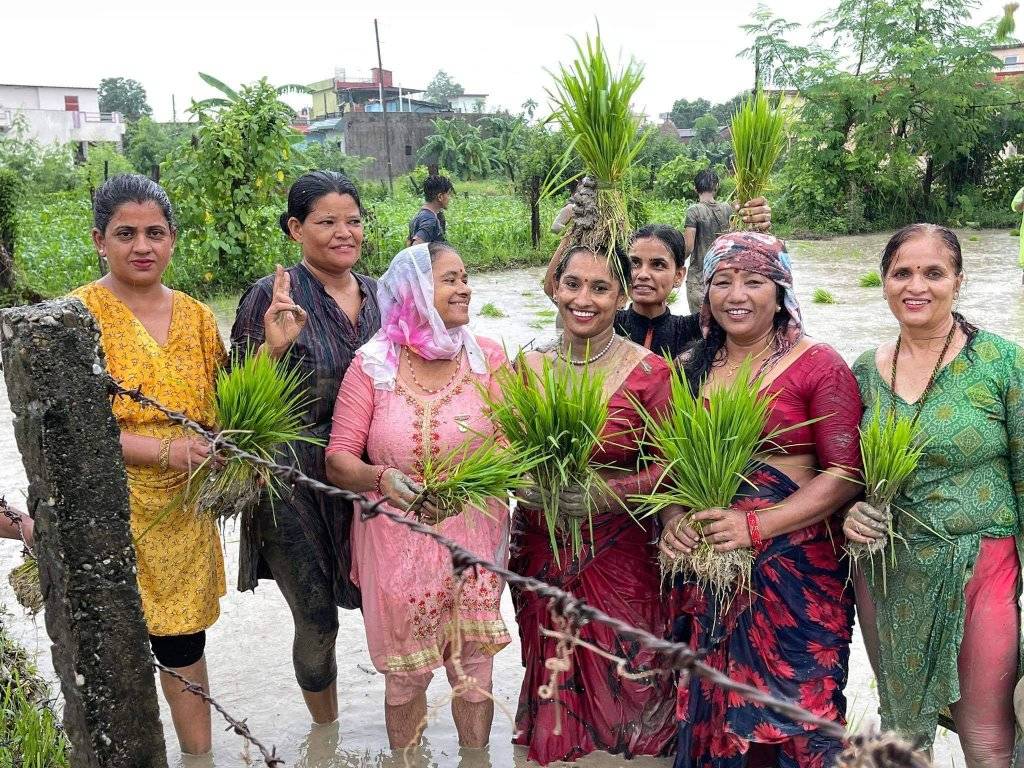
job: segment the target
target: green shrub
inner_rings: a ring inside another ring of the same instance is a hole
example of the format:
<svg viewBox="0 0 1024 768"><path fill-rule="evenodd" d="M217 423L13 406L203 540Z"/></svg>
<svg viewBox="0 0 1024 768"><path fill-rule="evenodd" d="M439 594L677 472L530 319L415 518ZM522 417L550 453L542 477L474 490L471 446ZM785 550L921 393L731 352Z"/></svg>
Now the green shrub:
<svg viewBox="0 0 1024 768"><path fill-rule="evenodd" d="M0 243L11 256L15 253L17 234L17 220L16 213L22 198L24 185L18 173L11 169L0 168Z"/></svg>

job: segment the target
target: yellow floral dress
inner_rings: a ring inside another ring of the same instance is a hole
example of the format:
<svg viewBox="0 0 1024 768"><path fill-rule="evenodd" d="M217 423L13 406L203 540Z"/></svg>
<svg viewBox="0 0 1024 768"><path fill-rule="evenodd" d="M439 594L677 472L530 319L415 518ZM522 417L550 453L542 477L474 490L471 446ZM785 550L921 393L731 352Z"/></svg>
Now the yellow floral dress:
<svg viewBox="0 0 1024 768"><path fill-rule="evenodd" d="M128 465L127 470L132 529L136 550L139 588L148 631L155 636L192 634L210 627L220 615L219 598L226 593L224 562L215 521L173 504L188 477L175 469L161 473L157 467ZM72 292L82 301L98 323L109 373L126 387L134 388L203 424L211 425L214 417L212 402L217 370L227 359L213 313L205 305L175 290L167 344L160 346L126 305L104 286L93 282ZM115 399L112 409L122 431L143 436L173 439L187 435L186 430L169 422L161 413L123 397Z"/></svg>

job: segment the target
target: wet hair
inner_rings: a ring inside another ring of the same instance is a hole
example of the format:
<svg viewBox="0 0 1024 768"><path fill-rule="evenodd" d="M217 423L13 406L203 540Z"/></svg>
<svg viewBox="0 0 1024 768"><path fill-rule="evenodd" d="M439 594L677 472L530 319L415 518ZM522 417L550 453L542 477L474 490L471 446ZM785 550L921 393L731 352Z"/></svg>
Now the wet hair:
<svg viewBox="0 0 1024 768"><path fill-rule="evenodd" d="M432 202L437 199L439 195L454 191L454 187L451 181L447 177L439 175L429 175L423 185L423 191L426 202Z"/></svg>
<svg viewBox="0 0 1024 768"><path fill-rule="evenodd" d="M685 349L680 357L683 370L691 390L694 394L698 393L703 382L709 374L726 342L726 333L712 315L710 319L708 336L692 343ZM785 305L785 289L776 283L776 300L780 310L775 313L773 320L773 333L776 337L785 331L791 318L790 314Z"/></svg>
<svg viewBox="0 0 1024 768"><path fill-rule="evenodd" d="M351 196L362 215L363 211L357 188L347 176L338 172L326 170L319 170L302 175L289 188L287 210L279 217L279 225L287 237L291 238L288 222L292 217L303 223L320 199L332 193Z"/></svg>
<svg viewBox="0 0 1024 768"><path fill-rule="evenodd" d="M659 240L671 253L677 269L681 269L685 262L685 240L683 235L679 230L672 226L657 224L649 224L635 231L630 238L630 246L640 240L651 238Z"/></svg>
<svg viewBox="0 0 1024 768"><path fill-rule="evenodd" d="M148 177L138 174L119 174L110 178L95 192L93 204L93 225L101 233L105 233L107 227L119 208L126 203L133 202L141 205L147 202L153 202L160 208L172 233L178 230L172 205L166 192L160 185Z"/></svg>
<svg viewBox="0 0 1024 768"><path fill-rule="evenodd" d="M432 265L441 254L445 252L459 253L449 242L440 240L430 242L427 246Z"/></svg>
<svg viewBox="0 0 1024 768"><path fill-rule="evenodd" d="M706 168L698 173L695 178L694 186L697 193L716 192L719 188L720 181L714 170L710 168Z"/></svg>
<svg viewBox="0 0 1024 768"><path fill-rule="evenodd" d="M631 275L632 267L626 252L617 244L612 255L611 271L615 280L624 293L628 293L628 289L631 282ZM566 272L572 257L577 253L585 252L592 256L598 256L602 253L607 253L607 247L599 246L597 250L581 245L577 245L569 248L559 261L554 274L556 284Z"/></svg>
<svg viewBox="0 0 1024 768"><path fill-rule="evenodd" d="M883 281L892 267L901 248L914 239L927 237L939 242L949 256L956 276L963 275L963 260L961 244L957 236L951 229L940 225L924 223L915 223L904 227L896 232L888 241L883 251L880 264L880 271ZM967 321L961 313L954 311L952 315L967 338L968 346L978 332L978 327Z"/></svg>

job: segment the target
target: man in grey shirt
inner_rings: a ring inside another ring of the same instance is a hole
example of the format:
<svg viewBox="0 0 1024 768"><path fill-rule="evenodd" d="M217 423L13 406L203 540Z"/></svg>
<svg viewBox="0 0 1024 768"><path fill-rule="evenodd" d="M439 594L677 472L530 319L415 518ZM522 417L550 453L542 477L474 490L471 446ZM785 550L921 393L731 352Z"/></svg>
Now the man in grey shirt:
<svg viewBox="0 0 1024 768"><path fill-rule="evenodd" d="M450 180L446 176L432 175L425 180L423 188L426 202L409 223L408 247L420 243L428 243L446 240L446 226L444 211L448 207L454 188Z"/></svg>
<svg viewBox="0 0 1024 768"><path fill-rule="evenodd" d="M698 202L690 207L686 214L684 236L688 262L686 282L687 300L691 313L696 313L700 310L703 300L703 264L705 255L716 238L721 234L728 231L733 208L728 204L716 201L715 197L719 188L719 179L713 170L709 168L700 172L695 179L695 189L698 195Z"/></svg>

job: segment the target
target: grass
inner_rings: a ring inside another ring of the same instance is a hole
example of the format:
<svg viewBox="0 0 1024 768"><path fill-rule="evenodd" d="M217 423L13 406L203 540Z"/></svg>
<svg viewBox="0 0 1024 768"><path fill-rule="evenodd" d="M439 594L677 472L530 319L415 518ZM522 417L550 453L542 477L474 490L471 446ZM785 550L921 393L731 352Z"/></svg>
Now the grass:
<svg viewBox="0 0 1024 768"><path fill-rule="evenodd" d="M835 304L836 300L832 293L827 290L822 288L817 288L813 294L812 301L817 304Z"/></svg>
<svg viewBox="0 0 1024 768"><path fill-rule="evenodd" d="M574 217L571 235L574 241L592 248L613 248L615 244L625 246L630 231L625 186L630 169L647 141L648 133L643 131L633 109L633 99L643 80L643 67L632 58L618 72L613 67L599 32L594 38L587 36L582 44L575 40L577 58L568 66L563 64L552 74L553 84L547 91L553 110L552 118L568 141L566 153L554 167L544 185L543 196L549 197L558 192L565 183L552 180L560 178L575 156L581 159L585 175L597 184L594 217L585 224L586 217Z"/></svg>
<svg viewBox="0 0 1024 768"><path fill-rule="evenodd" d="M670 382L670 406L662 418L641 409L647 431L646 443L651 454L665 466L665 476L652 493L634 497L650 515L672 506L682 506L685 511L678 524L688 523L700 532L700 523L692 518L696 512L716 508L727 508L734 502L744 480L755 467L759 456L769 450L774 433L763 437L772 400L759 394L760 379L750 382L751 364L748 360L740 368L733 382L706 392L707 406L702 395L692 393L682 370L673 366ZM674 575L678 571L686 572L722 602L728 602L737 590L749 586L754 553L748 548L719 554L706 539L692 553L675 560L662 559L663 572Z"/></svg>
<svg viewBox="0 0 1024 768"><path fill-rule="evenodd" d="M735 198L743 203L766 194L770 188L770 176L786 144L785 114L780 106L773 108L769 105L768 99L760 89L750 96L733 116L731 127L736 187ZM743 225L742 219L735 215L732 222L733 229L741 229Z"/></svg>
<svg viewBox="0 0 1024 768"><path fill-rule="evenodd" d="M214 403L217 428L241 449L265 459L274 459L280 447L298 441L319 444L318 440L305 435L302 417L308 403L302 389L302 374L282 361L273 361L266 352L260 351L241 360L235 359L230 369L222 369L218 374ZM248 513L254 509L264 488L276 497L280 482L277 477L245 460L230 457L221 467L208 463L195 475L185 494L184 503L221 521Z"/></svg>
<svg viewBox="0 0 1024 768"><path fill-rule="evenodd" d="M483 305L479 313L482 316L490 318L503 318L508 317L506 313L492 303L489 302Z"/></svg>
<svg viewBox="0 0 1024 768"><path fill-rule="evenodd" d="M860 287L867 288L882 287L882 279L877 269L860 275L859 282Z"/></svg>
<svg viewBox="0 0 1024 768"><path fill-rule="evenodd" d="M60 727L58 717L45 703L49 698L48 690L30 663L27 654L7 633L0 613L0 746L0 768L65 768L68 763L69 744Z"/></svg>
<svg viewBox="0 0 1024 768"><path fill-rule="evenodd" d="M573 557L579 554L584 544L584 527L589 528L590 511L586 520L560 515L558 506L559 492L567 486L577 486L585 491L602 482L590 460L608 419L607 399L603 390L603 376L585 367L578 372L569 366L557 367L544 357L540 372L534 371L521 353L517 359L515 370L503 369L497 375L500 388L500 398L485 393L494 423L507 440L511 451L538 457L531 476L541 495L543 512L555 558L559 560L560 541L566 536Z"/></svg>
<svg viewBox="0 0 1024 768"><path fill-rule="evenodd" d="M486 513L489 498L507 501L509 492L521 486L523 477L536 463L536 452L518 452L499 445L492 437L475 446L471 446L472 439L440 458L429 456L424 460L423 479L424 493L429 494L446 517L460 514L467 508L473 508Z"/></svg>
<svg viewBox="0 0 1024 768"><path fill-rule="evenodd" d="M846 547L854 561L867 556L873 562L873 557L887 547L894 566L896 536L893 502L917 467L928 442L921 430L910 417L897 417L891 410L882 415L880 396L876 396L868 421L860 429L860 439L866 502L888 516L887 535L868 546L853 542ZM886 585L886 564L883 556L881 565L884 592Z"/></svg>
<svg viewBox="0 0 1024 768"><path fill-rule="evenodd" d="M552 320L557 316L557 311L552 309L542 309L535 312L535 317L539 319Z"/></svg>

